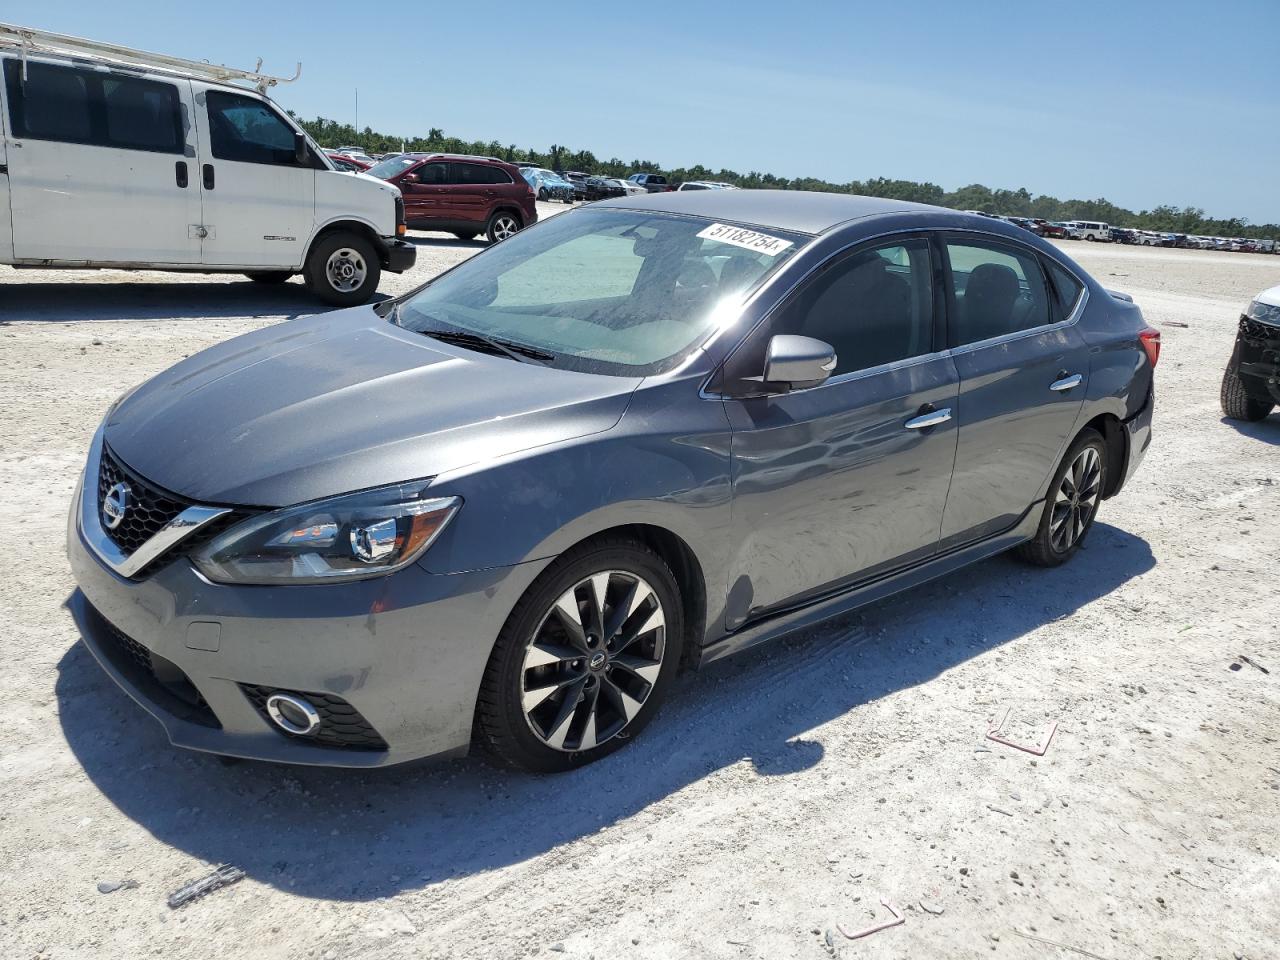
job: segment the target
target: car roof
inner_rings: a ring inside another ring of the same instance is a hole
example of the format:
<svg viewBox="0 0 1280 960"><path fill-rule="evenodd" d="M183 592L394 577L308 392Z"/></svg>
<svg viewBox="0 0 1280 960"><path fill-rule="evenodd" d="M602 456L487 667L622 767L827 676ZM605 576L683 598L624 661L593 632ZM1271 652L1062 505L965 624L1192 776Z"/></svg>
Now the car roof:
<svg viewBox="0 0 1280 960"><path fill-rule="evenodd" d="M970 220L972 216L945 208L894 200L853 195L787 190L707 190L703 191L676 191L600 201L595 206L652 210L767 226L801 233L818 234L851 220L884 215L917 212L932 212L942 217Z"/></svg>

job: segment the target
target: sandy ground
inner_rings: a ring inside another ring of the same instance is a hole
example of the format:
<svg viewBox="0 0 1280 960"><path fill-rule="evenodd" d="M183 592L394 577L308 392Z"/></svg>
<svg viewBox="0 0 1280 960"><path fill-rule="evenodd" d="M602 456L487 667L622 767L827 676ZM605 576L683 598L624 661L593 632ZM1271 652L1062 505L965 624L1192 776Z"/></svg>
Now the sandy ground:
<svg viewBox="0 0 1280 960"><path fill-rule="evenodd" d="M1155 443L1134 483L1106 505L1086 550L1064 569L1040 572L1001 557L838 623L681 679L665 710L637 743L592 768L550 779L500 772L479 759L362 774L246 763L234 766L168 746L160 728L91 662L63 605L73 588L61 546L69 496L94 426L111 400L131 384L216 341L316 308L296 284L269 290L232 278L0 271L0 541L17 546L0 565L4 723L0 730L0 957L517 958L541 954L571 958L1008 957L1278 957L1280 943L1280 414L1250 427L1221 420L1216 394L1240 309L1258 289L1280 282L1280 258L1068 243L1065 248L1108 285L1132 293L1164 335ZM249 878L177 912L165 907L167 893L222 861L242 866ZM419 265L406 277L387 277L383 291L401 290L479 248L422 234ZM1060 726L1041 760L983 740L988 721L1009 708L1012 735L1033 742L1051 721ZM888 917L882 897L900 911L906 923L854 942L840 935ZM96 885L127 880L138 885L100 894Z"/></svg>

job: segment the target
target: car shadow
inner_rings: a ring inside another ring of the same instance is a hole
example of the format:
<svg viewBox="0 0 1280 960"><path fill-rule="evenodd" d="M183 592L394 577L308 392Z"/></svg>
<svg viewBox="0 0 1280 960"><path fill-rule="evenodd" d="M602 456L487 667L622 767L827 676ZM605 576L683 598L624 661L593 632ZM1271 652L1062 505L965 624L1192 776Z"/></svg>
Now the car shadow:
<svg viewBox="0 0 1280 960"><path fill-rule="evenodd" d="M482 236L469 240L464 240L447 233L427 234L421 231L416 231L406 235L404 239L411 244L421 247L483 250L491 244Z"/></svg>
<svg viewBox="0 0 1280 960"><path fill-rule="evenodd" d="M1153 568L1156 561L1144 540L1100 523L1074 562L1053 570L1031 569L1006 557L994 558L924 587L679 678L664 708L637 742L590 767L557 776L535 776L497 769L479 758L370 771L352 771L246 762L227 766L214 757L170 747L160 726L106 677L80 642L61 657L56 684L62 730L86 775L119 810L162 842L203 860L236 864L258 881L310 898L365 901L524 861L627 818L719 769L746 763L762 776L784 776L828 762L822 743L807 734L822 724L899 690L928 683L943 672L1076 611Z"/></svg>
<svg viewBox="0 0 1280 960"><path fill-rule="evenodd" d="M5 284L0 302L0 323L16 321L39 321L63 323L122 320L160 320L186 322L220 318L267 317L289 319L333 310L309 292L298 277L277 285L260 284L241 277L209 275L207 280L114 283L106 282L42 282ZM375 294L370 303L386 299L386 294Z"/></svg>
<svg viewBox="0 0 1280 960"><path fill-rule="evenodd" d="M1224 416L1219 421L1243 435L1273 445L1280 445L1280 409L1262 420L1251 422L1232 419Z"/></svg>

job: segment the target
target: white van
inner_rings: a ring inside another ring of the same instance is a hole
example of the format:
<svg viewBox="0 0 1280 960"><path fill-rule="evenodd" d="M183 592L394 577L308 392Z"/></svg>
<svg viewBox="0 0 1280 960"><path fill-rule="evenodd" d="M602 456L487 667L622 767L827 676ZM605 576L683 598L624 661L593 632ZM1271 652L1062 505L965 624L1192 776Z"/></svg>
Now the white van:
<svg viewBox="0 0 1280 960"><path fill-rule="evenodd" d="M1076 230L1077 238L1091 241L1112 242L1110 225L1101 222L1079 221L1071 221L1071 226Z"/></svg>
<svg viewBox="0 0 1280 960"><path fill-rule="evenodd" d="M243 273L259 283L280 283L299 273L323 300L341 307L366 302L376 290L382 269L402 273L414 264L416 249L405 241L404 206L398 189L374 177L338 171L302 130L264 94L279 79L0 23L0 262L17 266L145 269Z"/></svg>

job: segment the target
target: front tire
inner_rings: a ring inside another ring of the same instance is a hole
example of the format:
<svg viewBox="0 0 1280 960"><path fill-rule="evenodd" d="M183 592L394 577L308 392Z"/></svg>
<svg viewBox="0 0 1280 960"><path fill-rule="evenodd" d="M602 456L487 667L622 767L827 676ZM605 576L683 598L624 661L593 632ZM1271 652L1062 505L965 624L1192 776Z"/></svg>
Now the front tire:
<svg viewBox="0 0 1280 960"><path fill-rule="evenodd" d="M381 265L373 246L367 239L355 233L340 231L324 237L314 245L307 260L306 275L308 285L315 294L326 302L338 307L349 307L367 302L376 290L380 279Z"/></svg>
<svg viewBox="0 0 1280 960"><path fill-rule="evenodd" d="M1235 365L1233 356L1233 362L1225 372L1221 387L1220 396L1221 407L1225 416L1231 419L1253 422L1265 419L1271 412L1275 405L1251 397L1247 394Z"/></svg>
<svg viewBox="0 0 1280 960"><path fill-rule="evenodd" d="M485 231L487 237L490 243L496 243L507 238L520 230L522 225L518 217L512 212L505 210L494 211L488 220Z"/></svg>
<svg viewBox="0 0 1280 960"><path fill-rule="evenodd" d="M648 547L626 538L605 538L577 547L562 556L535 581L513 610L497 639L482 681L477 708L477 734L482 743L500 761L534 772L561 772L600 759L627 744L651 720L678 670L684 636L679 588L668 565Z"/></svg>
<svg viewBox="0 0 1280 960"><path fill-rule="evenodd" d="M255 271L244 274L247 278L255 282L268 285L272 285L281 284L286 282L294 275L289 271Z"/></svg>
<svg viewBox="0 0 1280 960"><path fill-rule="evenodd" d="M1035 537L1017 548L1019 558L1036 566L1053 567L1061 565L1073 556L1083 543L1093 523L1106 486L1108 471L1106 445L1101 435L1092 429L1086 429L1075 440L1054 475Z"/></svg>

